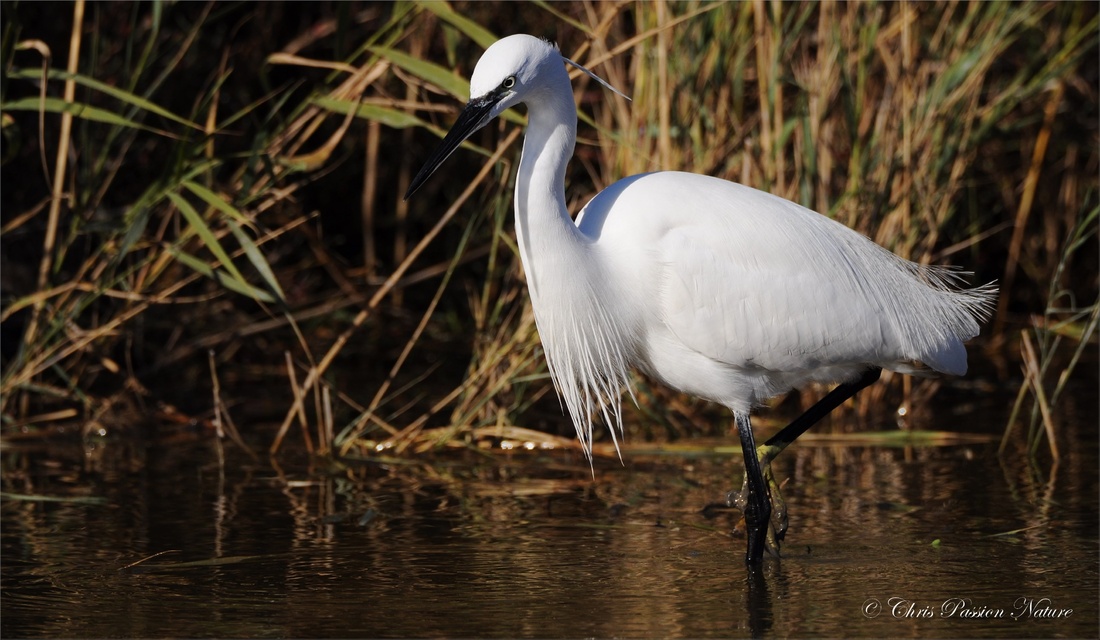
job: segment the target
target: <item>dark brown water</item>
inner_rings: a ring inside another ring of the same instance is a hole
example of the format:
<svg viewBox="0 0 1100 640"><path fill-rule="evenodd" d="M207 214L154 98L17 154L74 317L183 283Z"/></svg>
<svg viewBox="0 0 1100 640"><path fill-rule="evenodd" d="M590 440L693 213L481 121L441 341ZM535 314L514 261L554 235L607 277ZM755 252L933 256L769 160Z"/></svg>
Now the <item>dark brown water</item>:
<svg viewBox="0 0 1100 640"><path fill-rule="evenodd" d="M585 463L569 453L470 455L405 468L365 465L328 473L281 472L229 452L223 465L211 446L129 448L134 464L27 465L22 453L7 451L5 464L28 468L36 495L89 495L96 503L2 500L2 637L665 637L764 636L1097 637L1100 594L1096 399L1061 423L1065 456L1059 465L996 456L996 443L900 448L797 443L776 462L777 476L792 478L786 489L792 523L782 560L770 559L754 578L742 563L744 539L730 536L737 514L728 512L708 521L699 511L740 481L739 456L627 455L626 465L600 464L594 482ZM949 417L951 429L999 434L1003 424L996 408L973 407ZM129 568L131 563L165 550L170 552Z"/></svg>

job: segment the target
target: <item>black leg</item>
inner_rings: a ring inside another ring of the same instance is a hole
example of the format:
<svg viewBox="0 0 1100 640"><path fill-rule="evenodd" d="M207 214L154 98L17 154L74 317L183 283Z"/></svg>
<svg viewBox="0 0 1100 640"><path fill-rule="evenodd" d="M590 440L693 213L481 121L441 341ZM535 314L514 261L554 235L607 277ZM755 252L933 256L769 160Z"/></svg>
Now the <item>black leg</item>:
<svg viewBox="0 0 1100 640"><path fill-rule="evenodd" d="M864 372L857 380L840 384L818 402L757 449L751 431L748 416L735 415L745 458L746 474L741 492L729 492L726 505L740 508L744 512L749 541L747 561L751 564L760 560L764 547L776 556L787 528L787 511L778 484L771 473L770 462L782 451L806 431L838 406L861 390L879 379L881 368L873 367ZM750 512L766 515L760 520L750 519ZM757 499L764 500L764 508L760 508L756 503Z"/></svg>
<svg viewBox="0 0 1100 640"><path fill-rule="evenodd" d="M766 542L771 510L771 502L761 469L760 462L757 456L755 442L748 414L736 413L735 420L740 438L745 462L747 490L742 496L745 501L744 514L746 526L747 546L746 563L750 565L761 563Z"/></svg>
<svg viewBox="0 0 1100 640"><path fill-rule="evenodd" d="M864 372L859 379L839 385L823 398L786 427L776 434L765 443L770 455L769 461L812 426L828 414L838 406L861 390L879 379L882 368L874 367ZM777 450L771 451L774 446Z"/></svg>

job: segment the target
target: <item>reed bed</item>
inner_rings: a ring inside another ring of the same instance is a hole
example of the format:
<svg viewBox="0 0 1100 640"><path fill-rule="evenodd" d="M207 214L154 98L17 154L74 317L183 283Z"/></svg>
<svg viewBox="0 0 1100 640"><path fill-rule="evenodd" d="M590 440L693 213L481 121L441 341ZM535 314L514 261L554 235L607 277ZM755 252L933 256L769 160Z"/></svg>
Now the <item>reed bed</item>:
<svg viewBox="0 0 1100 640"><path fill-rule="evenodd" d="M1043 441L1057 457L1057 407L1068 381L1095 353L1097 329L1098 21L1096 4L1085 3L657 2L204 4L9 4L3 13L2 316L0 403L5 438L51 433L54 426L78 424L86 433L190 422L277 453L290 436L309 452L393 456L488 442L559 443L570 434L545 370L511 230L511 183L524 116L515 112L474 138L469 152L406 204L398 196L468 94L467 79L482 50L500 35L523 31L556 40L565 52L632 96L629 104L582 76L574 81L583 122L567 185L573 211L619 176L671 168L715 175L765 189L836 218L910 260L973 268L973 284L1000 280L999 308L971 357L980 377L1019 390L1018 416L1030 429L1006 428L1004 447L1036 453ZM636 379L638 403L625 420L638 440L722 434L729 428L720 410ZM939 382L894 379L859 398L855 412L881 406L920 408Z"/></svg>

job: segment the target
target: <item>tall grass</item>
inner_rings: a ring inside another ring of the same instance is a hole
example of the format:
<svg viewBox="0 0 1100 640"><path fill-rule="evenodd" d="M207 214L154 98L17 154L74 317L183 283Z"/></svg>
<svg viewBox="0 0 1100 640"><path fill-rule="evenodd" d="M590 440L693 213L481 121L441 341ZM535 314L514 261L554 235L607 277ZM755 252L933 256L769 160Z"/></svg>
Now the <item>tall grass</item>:
<svg viewBox="0 0 1100 640"><path fill-rule="evenodd" d="M1025 441L1027 455L1034 457L1044 440L1053 459L1057 461L1060 456L1053 411L1062 395L1069 387L1070 378L1088 347L1095 345L1100 318L1100 300L1094 297L1091 301L1078 299L1078 292L1063 285L1063 274L1076 254L1098 238L1100 207L1083 214L1064 242L1062 256L1056 276L1051 279L1046 307L1042 315L1032 317L1032 329L1021 331L1021 367L1024 378L1001 442L1000 451L1004 454L1011 439L1025 399L1030 395L1033 399L1028 422L1029 426Z"/></svg>
<svg viewBox="0 0 1100 640"><path fill-rule="evenodd" d="M197 418L233 414L245 433L268 421L280 424L268 441L276 451L293 426L311 450L414 452L446 443L462 445L521 426L568 433L545 372L511 232L511 183L523 114L512 114L471 141L471 152L407 204L399 199L418 163L468 95L466 81L481 51L499 35L523 31L556 39L564 51L634 97L628 104L581 75L574 80L583 125L567 185L573 211L619 176L670 168L716 175L762 188L832 216L911 260L971 267L977 281L1002 280L1001 306L983 358L1016 360L1033 312L1043 313L1051 291L1070 292L1083 309L1097 296L1095 231L1086 213L1097 208L1097 10L1086 3L656 3L222 5L56 5L52 21L34 4L14 4L3 14L3 291L1 408L7 435L88 416L121 394L137 395L150 411L164 401ZM726 431L717 411L638 379L641 415L627 420L636 431L660 424L669 436ZM1040 340L1046 368L1093 339L1095 322L1057 342ZM894 382L874 389L903 403L932 394L936 384Z"/></svg>

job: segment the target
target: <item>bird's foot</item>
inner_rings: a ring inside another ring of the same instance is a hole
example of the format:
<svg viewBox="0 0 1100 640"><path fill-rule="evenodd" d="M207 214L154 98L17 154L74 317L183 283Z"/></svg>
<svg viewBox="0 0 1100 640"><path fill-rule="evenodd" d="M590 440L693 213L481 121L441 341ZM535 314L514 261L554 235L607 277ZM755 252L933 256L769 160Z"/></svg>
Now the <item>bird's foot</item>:
<svg viewBox="0 0 1100 640"><path fill-rule="evenodd" d="M763 445L757 448L757 453L766 485L771 508L765 541L765 549L772 555L778 558L782 541L788 528L787 507L781 492L782 484L776 481L770 465L771 460L782 450L778 447ZM742 511L745 515L747 529L753 528L748 521L753 508L746 474L740 491L729 491L726 497L726 505Z"/></svg>

